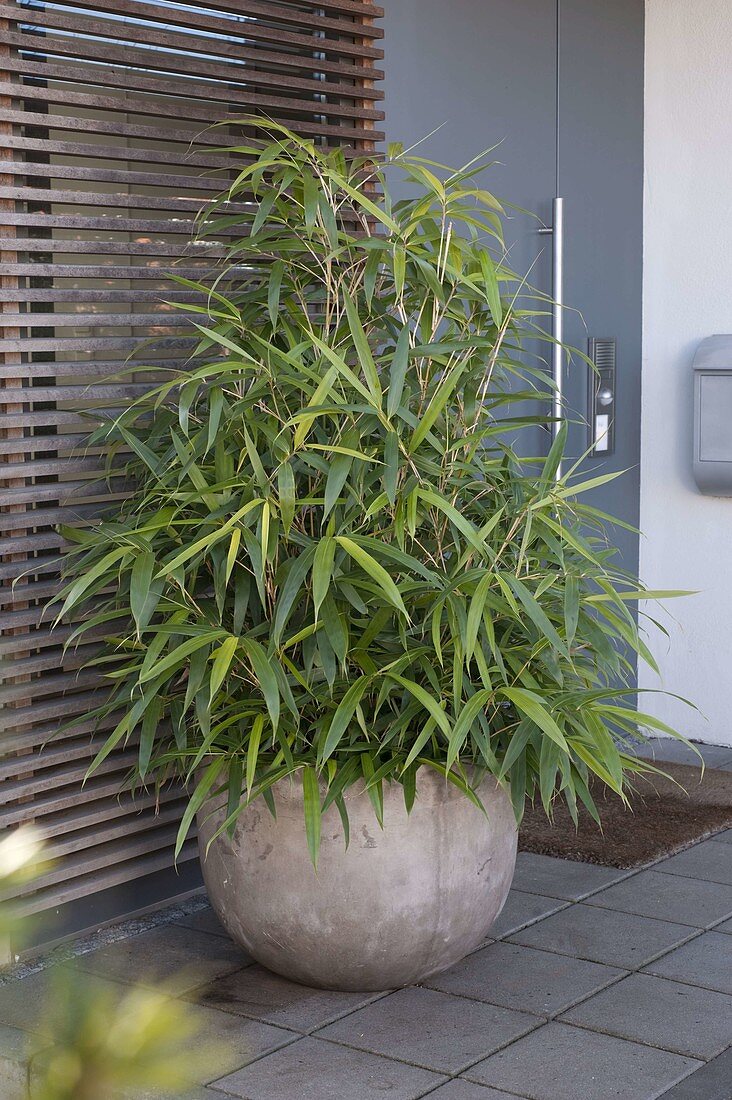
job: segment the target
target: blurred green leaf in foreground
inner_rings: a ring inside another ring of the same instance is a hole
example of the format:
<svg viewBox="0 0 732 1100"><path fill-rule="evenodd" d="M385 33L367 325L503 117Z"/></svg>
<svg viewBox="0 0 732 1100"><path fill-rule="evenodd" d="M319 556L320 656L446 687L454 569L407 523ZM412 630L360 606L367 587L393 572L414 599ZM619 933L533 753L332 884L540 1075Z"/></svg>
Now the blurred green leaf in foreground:
<svg viewBox="0 0 732 1100"><path fill-rule="evenodd" d="M0 1100L116 1100L122 1098L178 1097L200 1081L213 1075L221 1052L208 1043L204 1044L195 1008L172 998L163 988L156 990L98 981L65 964L49 967L48 997L29 1041L27 1086L5 1085L0 1058ZM23 827L0 840L0 896L5 896L18 882L32 880L43 857L40 836L32 827ZM22 936L23 923L7 902L0 905L0 937Z"/></svg>

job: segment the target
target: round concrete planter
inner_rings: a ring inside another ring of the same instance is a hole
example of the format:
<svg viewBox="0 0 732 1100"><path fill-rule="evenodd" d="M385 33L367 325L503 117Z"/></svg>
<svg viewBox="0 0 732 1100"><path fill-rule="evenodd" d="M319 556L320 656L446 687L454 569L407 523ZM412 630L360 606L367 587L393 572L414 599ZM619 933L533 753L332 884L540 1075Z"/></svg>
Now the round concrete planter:
<svg viewBox="0 0 732 1100"><path fill-rule="evenodd" d="M484 779L478 791L488 814L484 815L458 789L425 766L418 772L416 800L410 816L406 813L401 785L384 784L384 829L379 828L363 785L355 785L344 794L350 820L350 844L346 849L341 821L335 806L324 814L317 874L313 868L306 845L301 782L285 779L274 788L277 816L275 820L260 799L241 813L233 839L222 833L205 853L209 840L224 819L224 807L210 800L198 814L199 840L204 877L211 904L229 934L265 967L303 984L338 990L378 990L402 987L447 968L479 945L486 937L507 896L516 863L517 829L509 798L490 776Z"/></svg>

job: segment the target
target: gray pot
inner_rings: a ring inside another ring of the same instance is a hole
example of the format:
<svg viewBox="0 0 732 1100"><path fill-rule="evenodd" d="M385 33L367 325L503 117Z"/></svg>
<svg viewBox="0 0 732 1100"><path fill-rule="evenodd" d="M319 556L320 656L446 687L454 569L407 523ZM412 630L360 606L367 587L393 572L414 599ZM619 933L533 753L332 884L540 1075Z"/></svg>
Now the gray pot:
<svg viewBox="0 0 732 1100"><path fill-rule="evenodd" d="M229 934L261 964L290 979L319 988L368 991L402 987L445 969L481 944L505 902L514 871L518 833L509 797L491 776L484 779L479 789L486 816L451 783L424 766L417 775L417 797L410 816L405 811L402 786L384 783L384 829L380 829L363 785L354 785L344 794L350 820L350 844L346 850L340 816L333 805L324 816L317 874L312 865L305 839L302 787L299 778L282 780L274 789L277 816L275 820L260 798L239 816L233 840L223 833L204 854L209 840L224 819L224 807L211 799L198 814L199 840L203 873L211 904Z"/></svg>

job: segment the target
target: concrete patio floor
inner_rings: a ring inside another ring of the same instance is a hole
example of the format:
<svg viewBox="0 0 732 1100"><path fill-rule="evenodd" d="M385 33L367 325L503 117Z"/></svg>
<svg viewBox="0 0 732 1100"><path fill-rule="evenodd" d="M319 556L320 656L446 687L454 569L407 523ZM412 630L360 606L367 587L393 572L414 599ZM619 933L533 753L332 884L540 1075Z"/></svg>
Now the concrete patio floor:
<svg viewBox="0 0 732 1100"><path fill-rule="evenodd" d="M261 969L232 944L201 898L110 930L75 948L72 966L120 989L128 983L164 984L175 996L198 1003L206 1042L224 1042L227 1052L188 1100L418 1100L516 1100L730 1100L732 1096L732 828L644 869L628 872L524 853L519 856L513 890L487 944L450 970L417 987L379 994L331 993L298 986ZM49 967L41 967L0 984L0 1082L0 1100L15 1100L12 1081L20 1079L27 1037L35 1028L47 986ZM712 766L732 767L732 750L709 753Z"/></svg>

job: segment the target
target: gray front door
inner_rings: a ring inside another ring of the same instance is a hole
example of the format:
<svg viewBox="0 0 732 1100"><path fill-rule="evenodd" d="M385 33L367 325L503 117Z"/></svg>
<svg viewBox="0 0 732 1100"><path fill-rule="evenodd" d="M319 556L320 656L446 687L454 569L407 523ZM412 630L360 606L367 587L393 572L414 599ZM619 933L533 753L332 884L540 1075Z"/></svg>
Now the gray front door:
<svg viewBox="0 0 732 1100"><path fill-rule="evenodd" d="M601 451L585 460L586 475L625 470L623 476L588 495L588 502L636 526L639 514L640 407L642 307L644 18L644 0L559 0L558 189L564 198L564 297L570 309L564 310L565 341L586 351L589 337L616 340L616 382L614 400L609 409L614 410L614 451L608 455ZM577 456L591 443L592 425L588 420L588 371L584 364L572 363L565 373L564 386L570 423L569 450ZM638 571L638 536L617 526L611 531L624 568Z"/></svg>
<svg viewBox="0 0 732 1100"><path fill-rule="evenodd" d="M457 166L498 142L497 164L485 184L498 195L537 215L537 221L516 214L506 225L511 265L542 290L552 292L552 236L537 233L539 223L552 227L552 201L557 194L564 198L564 340L586 352L590 337L615 340L614 451L589 455L584 464L587 475L626 468L627 475L593 492L592 503L631 524L637 523L640 411L642 226L643 0L483 0L385 0L386 137L391 141L416 142L440 127L422 144L423 155ZM580 456L589 445L594 425L588 415L588 367L576 358L562 371L571 457ZM637 536L618 527L611 532L625 568L637 569ZM547 433L537 433L530 449L547 448Z"/></svg>

